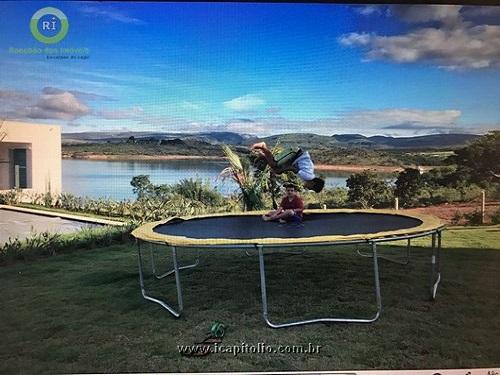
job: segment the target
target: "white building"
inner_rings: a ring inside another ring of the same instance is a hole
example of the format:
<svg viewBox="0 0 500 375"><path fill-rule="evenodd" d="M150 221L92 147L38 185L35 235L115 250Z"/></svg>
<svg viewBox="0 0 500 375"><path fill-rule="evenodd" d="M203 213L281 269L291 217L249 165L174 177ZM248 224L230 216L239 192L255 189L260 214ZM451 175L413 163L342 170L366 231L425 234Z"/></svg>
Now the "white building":
<svg viewBox="0 0 500 375"><path fill-rule="evenodd" d="M62 187L61 139L61 126L54 125L34 124L8 120L0 122L0 192L16 188L22 189L24 192L60 194Z"/></svg>

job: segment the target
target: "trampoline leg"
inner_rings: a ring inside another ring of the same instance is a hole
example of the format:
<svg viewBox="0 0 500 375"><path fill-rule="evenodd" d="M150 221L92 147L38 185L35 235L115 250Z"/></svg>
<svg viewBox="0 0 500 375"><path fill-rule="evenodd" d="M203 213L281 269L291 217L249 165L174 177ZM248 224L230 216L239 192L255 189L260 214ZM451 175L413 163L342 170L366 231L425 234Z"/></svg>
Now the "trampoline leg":
<svg viewBox="0 0 500 375"><path fill-rule="evenodd" d="M410 256L411 240L409 239L407 240L406 253L406 257L404 261L402 261L398 260L393 257L379 255L378 258L386 260L390 262L402 265L408 265L410 261ZM373 257L373 255L368 253L363 253L363 252L359 250L359 247L357 243L356 246L356 250L358 254L359 255L365 257Z"/></svg>
<svg viewBox="0 0 500 375"><path fill-rule="evenodd" d="M173 260L176 283L177 294L178 298L179 311L177 311L165 302L159 299L149 296L146 292L144 284L143 267L141 250L140 241L137 240L138 259L139 273L139 282L141 290L142 296L147 300L157 303L171 313L176 318L180 317L181 311L183 310L182 293L179 275L179 269L177 265L177 258L176 251L175 247L172 247Z"/></svg>
<svg viewBox="0 0 500 375"><path fill-rule="evenodd" d="M379 275L378 261L377 250L376 246L377 248L376 242L372 242L373 263L374 271L375 294L376 294L377 313L373 319L373 321L377 320L379 317L382 309L381 294Z"/></svg>
<svg viewBox="0 0 500 375"><path fill-rule="evenodd" d="M156 271L156 267L154 254L153 249L154 244L150 244L150 255L153 275L158 279L163 279L163 278L172 274L175 272L175 269L172 269L162 274L158 275ZM181 270L192 268L193 268L199 265L199 250L197 250L197 255L195 263L183 266L179 266L178 269Z"/></svg>
<svg viewBox="0 0 500 375"><path fill-rule="evenodd" d="M437 292L438 287L441 280L440 264L441 238L442 234L439 230L432 234L432 256L431 261L432 265L431 280L431 286L430 290L431 294L431 299L435 300ZM436 236L437 238L437 247L436 244Z"/></svg>
<svg viewBox="0 0 500 375"><path fill-rule="evenodd" d="M409 264L410 260L410 255L411 243L411 239L409 239L408 238L407 243L406 260L404 264L406 265Z"/></svg>
<svg viewBox="0 0 500 375"><path fill-rule="evenodd" d="M172 250L174 269L175 276L176 282L176 287L177 291L178 301L179 310L182 311L183 309L183 303L181 286L180 279L180 269L178 266L177 262L177 258L176 247L172 245Z"/></svg>
<svg viewBox="0 0 500 375"><path fill-rule="evenodd" d="M272 327L277 329L273 325L268 319L267 293L265 270L263 247L262 245L257 245L259 260L260 275L261 289L261 293L263 313L263 317L266 323Z"/></svg>
<svg viewBox="0 0 500 375"><path fill-rule="evenodd" d="M376 297L377 311L373 317L368 319L350 318L342 318L328 317L297 321L293 321L285 323L275 323L271 322L268 315L267 290L265 272L265 267L263 245L255 245L258 251L260 272L261 292L263 313L263 317L267 325L273 328L283 328L302 325L320 323L371 323L375 321L379 318L382 308L378 266L376 248L376 243L373 241L372 245L374 274L375 290Z"/></svg>

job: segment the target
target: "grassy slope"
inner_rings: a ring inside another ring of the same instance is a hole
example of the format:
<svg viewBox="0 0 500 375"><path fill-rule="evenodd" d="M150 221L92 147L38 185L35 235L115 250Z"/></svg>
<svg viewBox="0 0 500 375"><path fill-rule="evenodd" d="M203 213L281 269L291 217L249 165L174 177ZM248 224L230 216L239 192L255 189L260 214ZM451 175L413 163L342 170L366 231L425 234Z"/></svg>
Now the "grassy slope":
<svg viewBox="0 0 500 375"><path fill-rule="evenodd" d="M490 367L499 366L500 349L497 343L500 331L498 267L500 263L499 226L480 228L455 228L444 233L443 280L435 303L428 300L429 264L429 249L424 247L415 248L410 265L405 267L380 260L382 295L384 309L380 320L373 325L314 325L281 330L267 328L261 318L258 264L257 257L246 257L243 252L213 250L202 253L202 265L182 273L186 314L176 321L157 305L144 301L139 293L135 248L130 244L63 255L28 264L22 263L0 269L0 371L4 373L25 372L29 373L80 372L194 371L297 370L328 369ZM333 311L340 312L354 311L361 315L370 315L373 311L371 260L354 256L352 249L338 249L333 251L313 250L302 256L278 256L266 258L271 319L281 320L294 316L315 316ZM176 351L177 344L191 344L203 338L208 326L215 320L223 321L228 327L224 343L232 345L265 343L269 345L297 345L310 343L323 346L319 355L258 354L212 354L205 358L183 358ZM156 292L172 302L175 298L172 280L155 283L148 279L149 285L156 284ZM189 261L194 255L183 250L183 261ZM398 247L380 247L385 252L397 251ZM415 245L428 246L430 240L419 240Z"/></svg>

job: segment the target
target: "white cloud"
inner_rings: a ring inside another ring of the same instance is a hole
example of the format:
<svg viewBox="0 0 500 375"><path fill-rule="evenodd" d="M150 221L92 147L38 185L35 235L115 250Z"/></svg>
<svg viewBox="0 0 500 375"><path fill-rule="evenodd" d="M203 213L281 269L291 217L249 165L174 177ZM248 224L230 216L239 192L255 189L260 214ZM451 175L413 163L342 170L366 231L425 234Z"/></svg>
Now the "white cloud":
<svg viewBox="0 0 500 375"><path fill-rule="evenodd" d="M372 39L375 35L374 34L364 33L350 32L352 33L344 34L338 38L338 40L342 45L347 46L365 46L370 44Z"/></svg>
<svg viewBox="0 0 500 375"><path fill-rule="evenodd" d="M380 36L375 34L359 33L345 34L338 39L343 46L357 46L365 49L365 57L367 61L374 60L388 60L400 63L411 63L419 61L427 61L447 69L476 69L490 67L500 67L500 26L490 25L481 25L475 26L463 25L459 27L450 29L422 28L404 35L388 36Z"/></svg>
<svg viewBox="0 0 500 375"><path fill-rule="evenodd" d="M72 121L83 116L91 114L91 109L86 105L86 100L111 100L109 97L92 93L74 90L66 90L50 86L42 88L41 93L31 93L15 90L0 90L0 116L15 119L34 119L61 120Z"/></svg>
<svg viewBox="0 0 500 375"><path fill-rule="evenodd" d="M266 101L257 95L252 94L248 94L243 96L224 102L225 107L237 112L247 112L255 110L266 103L264 102Z"/></svg>
<svg viewBox="0 0 500 375"><path fill-rule="evenodd" d="M54 87L49 87L51 86L47 87L44 87L42 91L43 94L60 94L65 92L69 92L75 96L76 97L83 100L111 100L111 98L106 96L93 93L79 91L77 90L64 90Z"/></svg>
<svg viewBox="0 0 500 375"><path fill-rule="evenodd" d="M311 120L292 120L276 115L254 118L215 119L211 120L192 121L180 118L161 116L144 113L130 122L130 129L137 129L137 125L143 130L187 133L217 131L229 131L260 136L290 133L313 133L325 135L356 133L368 136L377 135L402 136L420 135L442 133L483 133L490 129L498 129L500 123L470 123L465 125L460 122L462 112L455 109L429 110L406 108L387 108L376 110L360 110L341 113L334 117Z"/></svg>
<svg viewBox="0 0 500 375"><path fill-rule="evenodd" d="M420 24L432 22L440 25L432 26L418 27L408 33L386 36L363 32L355 32L343 35L338 39L339 43L345 46L359 47L365 51L364 61L379 60L386 60L401 63L414 63L420 61L433 64L441 68L452 70L479 69L484 68L500 68L500 27L497 22L490 22L494 14L499 11L493 7L470 7L458 5L391 5L385 7L385 14L389 14L407 23ZM377 12L382 12L382 6L367 6L355 11L361 14L368 16Z"/></svg>
<svg viewBox="0 0 500 375"><path fill-rule="evenodd" d="M360 14L365 16L376 15L380 15L382 12L382 7L379 5L365 5L367 6L363 6L354 8L356 12Z"/></svg>
<svg viewBox="0 0 500 375"><path fill-rule="evenodd" d="M461 115L460 110L428 110L397 108L354 111L343 113L336 117L305 121L291 120L281 117L272 117L256 118L252 122L236 119L226 122L223 126L225 130L261 136L288 133L314 133L326 135L331 135L337 133L359 133L365 135L374 135L381 134L399 136L419 134L444 133L454 131L458 132L463 131L457 123Z"/></svg>
<svg viewBox="0 0 500 375"><path fill-rule="evenodd" d="M90 109L82 102L77 99L72 93L66 91L56 94L42 94L39 98L36 104L32 106L28 106L20 111L23 116L34 119L47 119L70 120L70 121L86 115L90 113Z"/></svg>
<svg viewBox="0 0 500 375"><path fill-rule="evenodd" d="M430 110L408 109L396 109L371 110L359 111L348 113L343 117L338 120L348 126L353 126L358 127L362 125L368 128L423 128L435 129L440 128L448 128L454 125L461 116L461 111L457 110Z"/></svg>
<svg viewBox="0 0 500 375"><path fill-rule="evenodd" d="M407 23L422 23L434 21L438 21L446 23L453 23L462 18L461 12L465 7L458 5L435 5L419 4L411 5L401 4L399 5L367 5L354 8L355 12L364 16L379 16L383 15L388 16L394 16Z"/></svg>
<svg viewBox="0 0 500 375"><path fill-rule="evenodd" d="M436 21L451 22L460 18L461 17L460 12L463 6L459 5L426 5L422 4L420 5L391 5L389 8L391 14L408 23L420 23L432 21Z"/></svg>

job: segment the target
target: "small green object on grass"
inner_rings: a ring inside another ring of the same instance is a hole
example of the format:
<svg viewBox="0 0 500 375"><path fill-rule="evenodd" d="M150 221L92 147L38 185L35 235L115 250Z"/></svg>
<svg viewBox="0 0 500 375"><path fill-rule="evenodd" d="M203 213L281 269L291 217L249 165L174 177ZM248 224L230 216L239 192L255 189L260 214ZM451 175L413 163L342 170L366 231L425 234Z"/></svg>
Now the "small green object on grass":
<svg viewBox="0 0 500 375"><path fill-rule="evenodd" d="M211 325L210 330L210 334L214 337L222 338L224 336L225 332L225 326L223 323L219 322L215 322Z"/></svg>

